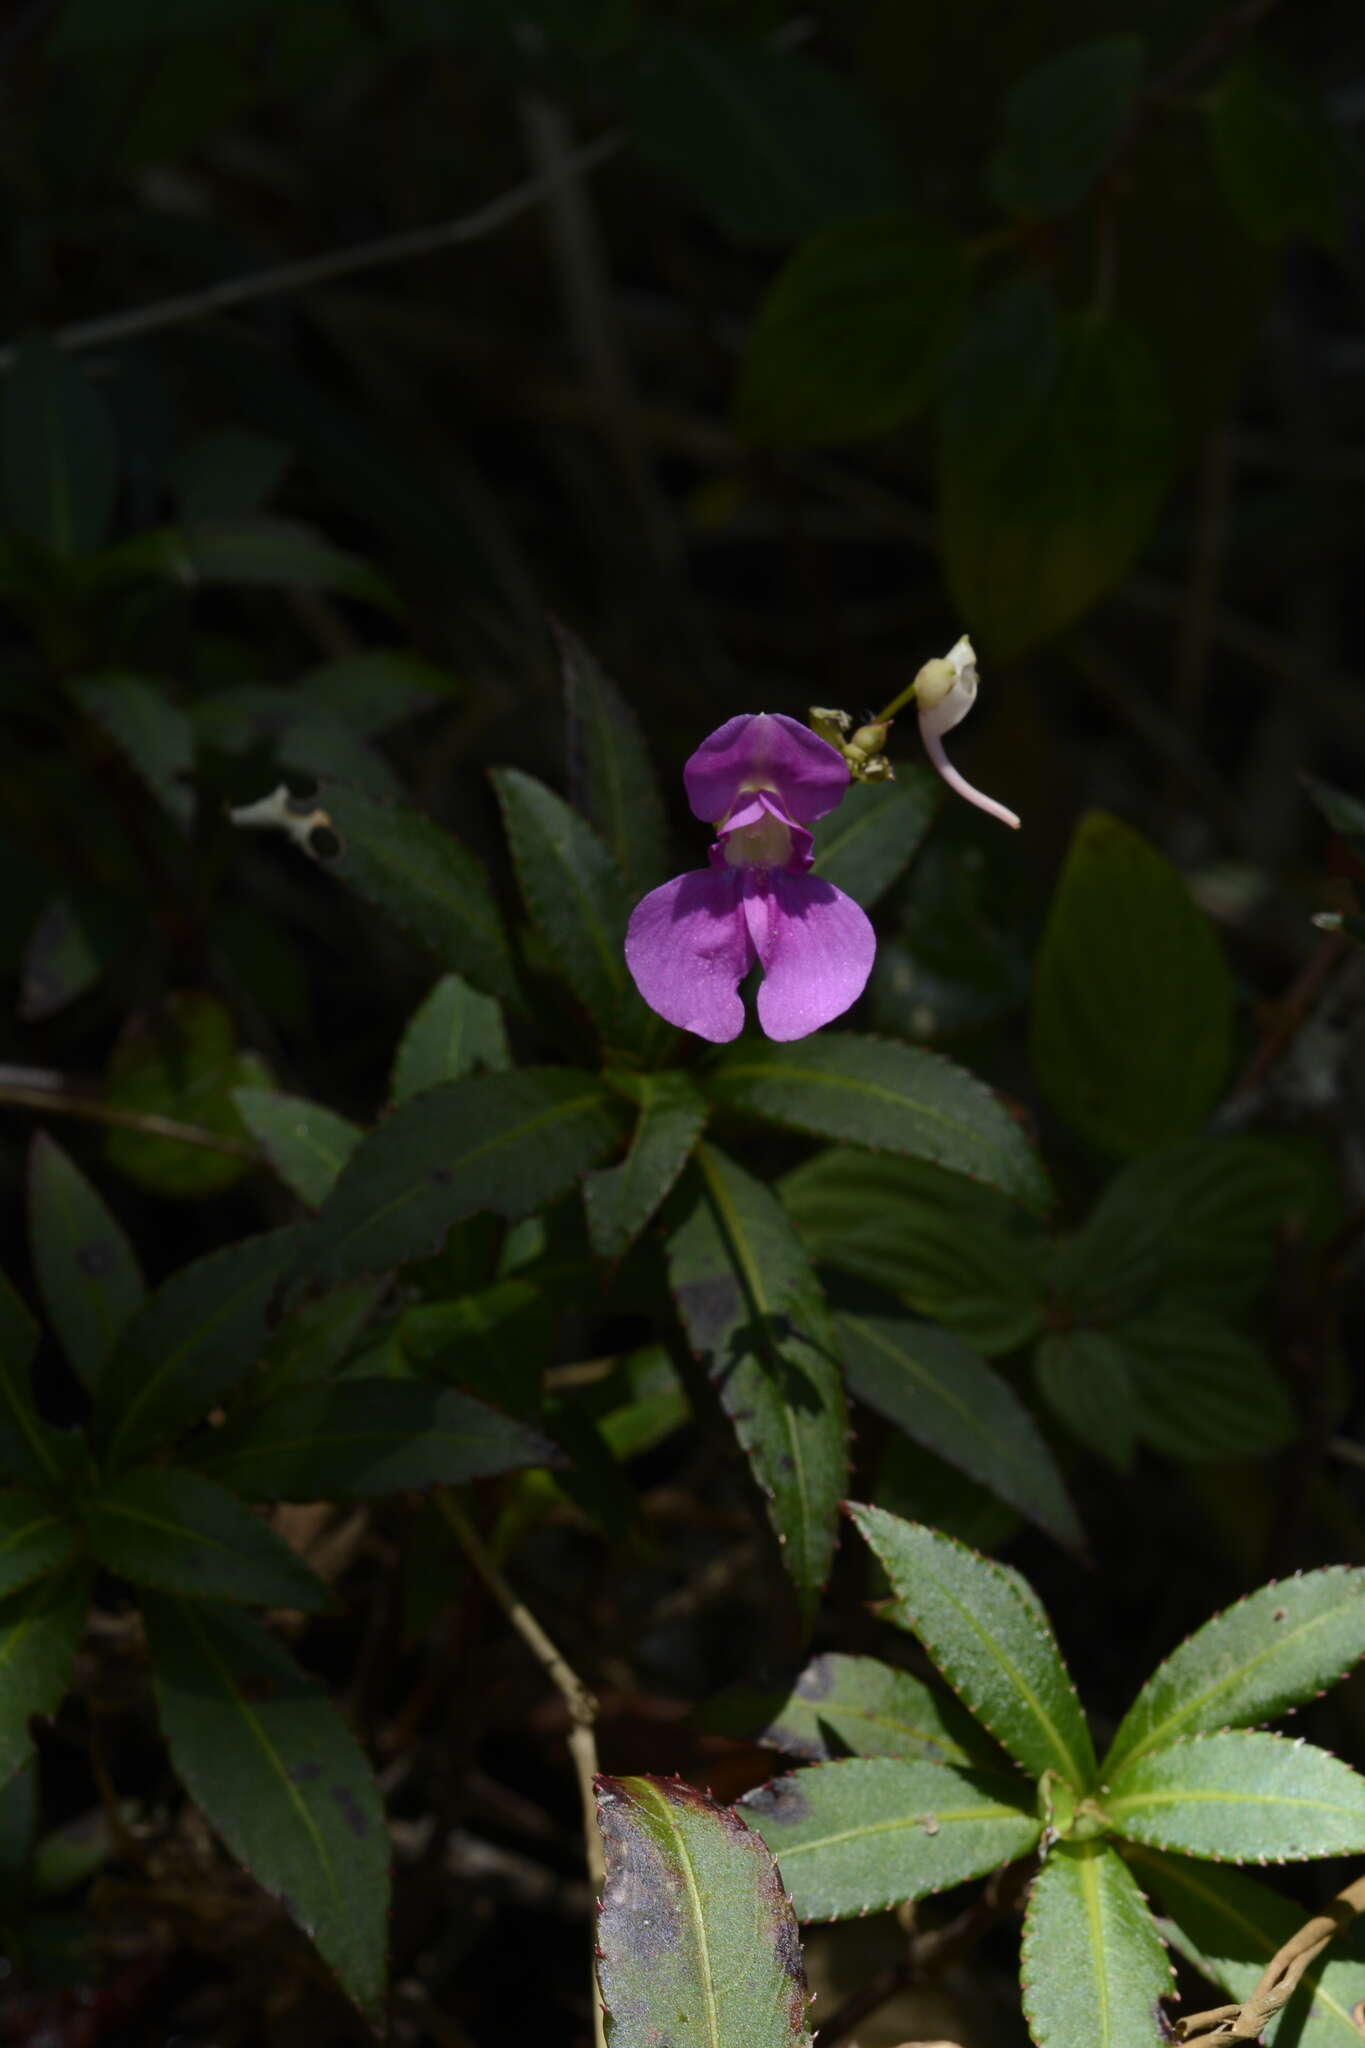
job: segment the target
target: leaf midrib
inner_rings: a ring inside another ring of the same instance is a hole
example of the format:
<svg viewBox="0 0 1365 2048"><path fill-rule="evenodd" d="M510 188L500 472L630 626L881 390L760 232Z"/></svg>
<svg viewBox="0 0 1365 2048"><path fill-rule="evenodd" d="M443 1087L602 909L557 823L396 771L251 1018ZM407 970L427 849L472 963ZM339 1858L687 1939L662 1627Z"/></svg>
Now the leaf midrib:
<svg viewBox="0 0 1365 2048"><path fill-rule="evenodd" d="M507 1144L527 1138L543 1127L569 1119L590 1108L603 1106L601 1092L585 1092L569 1101L553 1104L516 1125L501 1125L491 1136L465 1152L448 1170L452 1178L482 1157ZM368 1211L364 1218L335 1240L330 1249L330 1259L335 1262L354 1239L363 1236L381 1221L410 1202L429 1185L424 1175L417 1187L407 1186L379 1207Z"/></svg>
<svg viewBox="0 0 1365 2048"><path fill-rule="evenodd" d="M756 1319L761 1323L764 1350L771 1354L774 1348L768 1333L767 1318L775 1312L763 1283L763 1276L748 1247L740 1219L705 1146L699 1147L695 1156L725 1242L729 1245ZM779 1405L792 1456L794 1475L802 1508L801 1540L803 1556L803 1584L810 1562L807 1535L813 1513L804 1449L789 1403L779 1397ZM767 1375L776 1388L774 1375Z"/></svg>
<svg viewBox="0 0 1365 2048"><path fill-rule="evenodd" d="M708 2048L726 2048L720 2033L715 1984L704 1912L700 1893L687 1844L667 1800L651 1786L647 1788L649 1799L655 1803L657 1814L672 1837L677 1863L682 1872L690 1905L703 1992Z"/></svg>
<svg viewBox="0 0 1365 2048"><path fill-rule="evenodd" d="M1063 1764L1063 1773L1078 1790L1083 1789L1090 1777L1090 1770L1074 1757L1059 1730L1016 1664L986 1631L976 1617L956 1596L937 1573L934 1578L944 1595L993 1655L1033 1714ZM913 1604L908 1593L898 1590L900 1599L905 1602L908 1612L913 1612ZM1001 1581L1017 1601L1019 1597L1006 1581ZM1021 1608L1027 1616L1027 1610L1020 1601Z"/></svg>
<svg viewBox="0 0 1365 2048"><path fill-rule="evenodd" d="M998 1804L986 1804L978 1807L946 1808L928 1808L914 1815L858 1824L815 1839L788 1846L770 1840L769 1845L784 1871L798 1855L827 1848L848 1840L859 1840L880 1834L924 1828L931 1819L940 1828L954 1824L987 1823L999 1820L1031 1822L1032 1817L1021 1807Z"/></svg>

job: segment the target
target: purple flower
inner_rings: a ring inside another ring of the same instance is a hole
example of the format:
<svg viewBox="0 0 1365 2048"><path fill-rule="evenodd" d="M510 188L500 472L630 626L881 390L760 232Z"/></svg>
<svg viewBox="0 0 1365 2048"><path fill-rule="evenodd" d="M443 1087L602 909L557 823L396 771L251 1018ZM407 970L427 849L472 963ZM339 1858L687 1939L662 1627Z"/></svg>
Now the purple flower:
<svg viewBox="0 0 1365 2048"><path fill-rule="evenodd" d="M770 1039L800 1039L837 1017L855 1001L866 984L876 950L873 929L861 908L833 885L812 875L812 836L806 826L836 808L849 783L849 769L838 751L803 725L778 713L735 716L705 740L683 768L687 796L695 816L716 822L709 869L686 873L648 894L634 910L625 939L626 962L645 1002L668 1021L715 1043L731 1041L742 1031L745 1016L737 985L757 960L765 973L757 998L759 1021Z"/></svg>

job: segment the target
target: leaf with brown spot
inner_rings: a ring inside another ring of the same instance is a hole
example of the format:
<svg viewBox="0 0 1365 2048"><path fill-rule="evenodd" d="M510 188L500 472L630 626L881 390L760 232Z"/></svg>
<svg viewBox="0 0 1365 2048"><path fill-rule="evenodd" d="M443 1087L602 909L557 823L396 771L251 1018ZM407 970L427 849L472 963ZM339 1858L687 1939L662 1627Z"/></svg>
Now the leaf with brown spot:
<svg viewBox="0 0 1365 2048"><path fill-rule="evenodd" d="M806 1981L796 1920L779 1874L760 1836L706 1794L676 1779L598 1777L598 1815L606 1850L606 1877L599 1917L599 1984L610 2021L612 2048L657 2048L685 2042L692 2048L809 2048Z"/></svg>

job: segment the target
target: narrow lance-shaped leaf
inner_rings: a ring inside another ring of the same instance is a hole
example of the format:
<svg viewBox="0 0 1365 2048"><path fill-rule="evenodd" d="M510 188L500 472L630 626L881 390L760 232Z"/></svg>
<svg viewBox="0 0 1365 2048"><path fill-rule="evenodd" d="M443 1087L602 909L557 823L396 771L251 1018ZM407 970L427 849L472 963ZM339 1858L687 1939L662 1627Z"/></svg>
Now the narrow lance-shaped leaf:
<svg viewBox="0 0 1365 2048"><path fill-rule="evenodd" d="M571 792L578 808L586 815L611 852L633 895L640 895L663 880L668 872L668 837L663 807L653 767L635 713L588 649L567 628L556 626L564 685Z"/></svg>
<svg viewBox="0 0 1365 2048"><path fill-rule="evenodd" d="M769 1191L714 1148L700 1146L689 1207L669 1241L668 1260L671 1285L688 1342L715 1388L768 1502L768 1512L807 1621L812 1615L833 1554L837 1505L847 1481L846 1409L830 1319L812 1271L779 1205Z"/></svg>
<svg viewBox="0 0 1365 2048"><path fill-rule="evenodd" d="M707 1088L720 1104L797 1130L927 1160L1000 1189L1030 1208L1047 1209L1051 1199L1046 1175L1022 1131L996 1097L969 1073L937 1054L900 1043L828 1031L795 1044L747 1046L721 1058L707 1076Z"/></svg>
<svg viewBox="0 0 1365 2048"><path fill-rule="evenodd" d="M613 857L589 825L552 790L519 770L497 770L493 776L523 897L564 977L603 1033L615 1038L632 1019L643 1022L643 1011L627 974L622 944L630 908L630 894Z"/></svg>
<svg viewBox="0 0 1365 2048"><path fill-rule="evenodd" d="M504 1071L512 1062L499 1003L470 986L457 974L442 976L409 1021L396 1053L390 1092L395 1105L439 1083L458 1079L477 1068Z"/></svg>
<svg viewBox="0 0 1365 2048"><path fill-rule="evenodd" d="M134 1317L110 1357L96 1392L95 1426L109 1466L118 1466L165 1442L204 1417L216 1401L249 1373L264 1344L271 1299L302 1238L300 1230L282 1230L242 1242L191 1263L169 1278Z"/></svg>
<svg viewBox="0 0 1365 2048"><path fill-rule="evenodd" d="M1014 1775L995 1776L924 1761L860 1758L818 1765L776 1779L744 1795L739 1808L773 1850L800 1920L846 1918L935 1893L1028 1853L1042 1832L1030 1787Z"/></svg>
<svg viewBox="0 0 1365 2048"><path fill-rule="evenodd" d="M1112 1846L1100 1839L1056 1844L1032 1884L1024 1925L1021 1967L1024 2009L1036 2048L1079 2048L1079 2044L1105 2043L1117 2048L1147 2048L1166 2037L1161 2002L1172 1991L1172 1973L1156 1926L1133 1877Z"/></svg>
<svg viewBox="0 0 1365 2048"><path fill-rule="evenodd" d="M952 1696L876 1659L830 1652L813 1657L791 1689L760 1690L745 1685L716 1697L701 1713L706 1732L753 1738L764 1746L812 1762L827 1762L847 1753L865 1757L894 1756L996 1771L1006 1768L1003 1755Z"/></svg>
<svg viewBox="0 0 1365 2048"><path fill-rule="evenodd" d="M133 1246L99 1193L46 1131L35 1134L29 1158L29 1221L35 1272L50 1320L73 1367L87 1387L93 1387L116 1340L145 1298L145 1286Z"/></svg>
<svg viewBox="0 0 1365 2048"><path fill-rule="evenodd" d="M83 1514L91 1551L100 1564L132 1582L198 1596L317 1612L331 1604L327 1588L264 1521L250 1512L233 1493L194 1472L151 1467L119 1475L84 1506Z"/></svg>
<svg viewBox="0 0 1365 2048"><path fill-rule="evenodd" d="M324 1106L299 1097L266 1089L243 1087L232 1090L232 1103L283 1183L308 1207L318 1208L325 1199L363 1134L357 1125Z"/></svg>
<svg viewBox="0 0 1365 2048"><path fill-rule="evenodd" d="M624 1159L616 1166L596 1170L584 1178L584 1196L589 1234L595 1251L605 1259L620 1259L643 1230L683 1170L705 1123L710 1107L687 1076L673 1069L631 1077L630 1092L638 1098L638 1121Z"/></svg>
<svg viewBox="0 0 1365 2048"><path fill-rule="evenodd" d="M1130 1845L1124 1854L1143 1884L1150 1886L1165 1916L1162 1927L1172 1945L1230 1999L1244 2002L1256 1988L1269 1962L1304 1924L1304 1908L1236 1869L1201 1863ZM1351 2016L1365 1992L1365 1927L1359 1919L1334 1937L1320 1957L1305 1972L1283 2009L1267 2025L1263 2038L1272 2044L1281 2036L1296 2048L1358 2048L1360 2033Z"/></svg>
<svg viewBox="0 0 1365 2048"><path fill-rule="evenodd" d="M76 1532L73 1522L49 1500L26 1490L0 1490L0 1597L4 1597L67 1561L75 1546Z"/></svg>
<svg viewBox="0 0 1365 2048"><path fill-rule="evenodd" d="M1014 1575L943 1534L869 1506L852 1506L852 1518L888 1575L897 1604L891 1618L917 1636L959 1696L1017 1762L1037 1777L1052 1769L1082 1792L1094 1782L1095 1768L1091 1740L1074 1689L1041 1606L1019 1588Z"/></svg>
<svg viewBox="0 0 1365 2048"><path fill-rule="evenodd" d="M1365 1851L1365 1779L1324 1750L1268 1732L1233 1730L1204 1734L1136 1758L1108 1777L1102 1805L1115 1831L1134 1840L1189 1855L1232 1861L1298 1860Z"/></svg>
<svg viewBox="0 0 1365 2048"><path fill-rule="evenodd" d="M598 1923L598 1976L614 2048L657 2048L662 2041L683 2038L701 2048L808 2048L806 1984L799 1936L784 1886L762 1841L730 1810L678 1779L598 1777L598 1816L605 1844L606 1878Z"/></svg>
<svg viewBox="0 0 1365 2048"><path fill-rule="evenodd" d="M22 1764L30 1749L28 1722L33 1715L54 1713L65 1693L89 1609L93 1576L87 1566L76 1565L24 1587L0 1603L0 1785Z"/></svg>
<svg viewBox="0 0 1365 2048"><path fill-rule="evenodd" d="M482 1210L516 1220L546 1206L610 1152L620 1130L620 1106L596 1075L549 1067L471 1076L430 1089L399 1107L361 1141L316 1219L301 1232L296 1274L324 1288L434 1252L453 1223Z"/></svg>
<svg viewBox="0 0 1365 2048"><path fill-rule="evenodd" d="M470 1480L530 1465L552 1466L563 1462L561 1453L535 1430L467 1396L415 1381L357 1379L298 1389L214 1433L200 1451L196 1464L223 1484L254 1500L352 1500Z"/></svg>
<svg viewBox="0 0 1365 2048"><path fill-rule="evenodd" d="M229 1606L157 1594L143 1599L157 1705L172 1761L187 1789L230 1849L307 1933L352 2000L377 2022L383 1993L389 1884L388 1842L379 1794L363 1753L333 1705L259 1623Z"/></svg>
<svg viewBox="0 0 1365 2048"><path fill-rule="evenodd" d="M851 1392L913 1438L984 1485L1065 1546L1082 1549L1084 1536L1051 1450L1010 1385L954 1334L906 1317L842 1315L837 1319Z"/></svg>
<svg viewBox="0 0 1365 2048"><path fill-rule="evenodd" d="M1188 1736L1275 1719L1340 1680L1365 1654L1365 1569L1328 1567L1263 1587L1214 1617L1174 1650L1146 1682L1120 1725L1103 1765L1108 1775L1149 1752Z"/></svg>
<svg viewBox="0 0 1365 2048"><path fill-rule="evenodd" d="M515 1003L520 999L505 929L481 865L456 839L433 820L414 810L378 803L356 791L327 789L317 812L326 822L315 827L308 841L310 850L336 873L338 878L428 949L440 962L487 992Z"/></svg>
<svg viewBox="0 0 1365 2048"><path fill-rule="evenodd" d="M61 1483L61 1469L52 1432L39 1418L33 1406L30 1370L39 1339L38 1325L4 1274L0 1270L0 1471L29 1485L48 1489Z"/></svg>

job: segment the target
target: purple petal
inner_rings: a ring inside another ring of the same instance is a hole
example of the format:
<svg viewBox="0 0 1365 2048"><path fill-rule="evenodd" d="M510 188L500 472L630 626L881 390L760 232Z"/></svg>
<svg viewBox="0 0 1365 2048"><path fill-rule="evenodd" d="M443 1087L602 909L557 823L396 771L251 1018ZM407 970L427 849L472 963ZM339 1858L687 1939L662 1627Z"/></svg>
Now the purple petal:
<svg viewBox="0 0 1365 2048"><path fill-rule="evenodd" d="M626 963L645 1002L668 1022L718 1044L734 1039L744 1027L744 1008L736 988L756 958L741 904L742 870L688 872L652 891L635 907L624 939Z"/></svg>
<svg viewBox="0 0 1365 2048"><path fill-rule="evenodd" d="M841 1015L861 994L873 965L876 935L864 911L850 898L820 877L748 870L745 879L744 912L751 938L765 974L756 999L760 1023L770 1039L786 1041L802 1038Z"/></svg>
<svg viewBox="0 0 1365 2048"><path fill-rule="evenodd" d="M773 788L791 819L808 823L825 815L837 805L849 784L848 767L838 751L797 721L778 713L733 717L704 741L684 766L684 782L694 815L714 823L727 816L746 782Z"/></svg>

